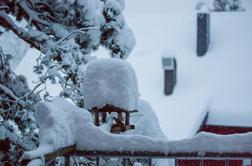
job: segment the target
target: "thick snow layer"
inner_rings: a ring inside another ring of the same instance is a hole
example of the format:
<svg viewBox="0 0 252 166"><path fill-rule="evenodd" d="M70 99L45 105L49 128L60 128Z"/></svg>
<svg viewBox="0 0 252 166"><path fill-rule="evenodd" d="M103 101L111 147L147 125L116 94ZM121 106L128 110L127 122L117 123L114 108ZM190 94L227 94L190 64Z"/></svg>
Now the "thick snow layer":
<svg viewBox="0 0 252 166"><path fill-rule="evenodd" d="M128 22L134 31L137 40L137 44L129 59L136 72L139 83L139 91L142 98L150 102L159 120L161 126L164 132L169 139L179 139L193 136L197 131L205 116L207 111L214 112L209 117L209 123L216 124L246 126L252 126L250 118L252 115L252 105L250 100L252 97L252 81L251 77L252 65L252 49L249 45L252 41L252 39L249 34L252 34L251 12L246 12L242 13L211 13L211 44L208 53L203 57L199 58L196 54L196 13L173 13L151 14L141 14L128 16ZM169 96L164 96L163 91L163 75L161 57L166 50L174 50L178 53L176 57L178 62L177 83L173 95ZM155 30L153 30L153 25L155 25Z"/></svg>
<svg viewBox="0 0 252 166"><path fill-rule="evenodd" d="M135 73L133 69L129 63L124 60L114 58L112 59L106 59L94 60L89 63L85 72L84 75L85 80L84 85L84 94L85 108L90 110L95 107L100 108L108 104L127 110L135 110L137 106L138 96L138 85Z"/></svg>
<svg viewBox="0 0 252 166"><path fill-rule="evenodd" d="M22 158L27 159L35 158L58 149L72 144L76 144L77 149L84 150L119 151L138 151L161 152L199 152L199 154L206 152L252 152L252 147L251 141L252 137L252 133L243 134L243 135L222 136L218 136L214 134L204 133L199 134L193 138L179 141L166 141L152 138L147 136L137 135L118 135L109 133L95 126L92 119L91 115L87 110L78 108L63 99L57 99L51 102L40 102L36 107L36 113L40 130L39 136L40 142L38 149L24 153Z"/></svg>
<svg viewBox="0 0 252 166"><path fill-rule="evenodd" d="M136 39L136 45L128 60L135 69L139 84L139 90L142 99L147 100L151 104L160 123L161 128L169 139L178 139L192 137L197 130L209 109L214 113L209 115L209 123L216 124L250 126L252 121L250 120L252 107L250 102L251 96L252 49L251 44L252 24L251 20L252 14L252 0L242 0L243 6L246 8L246 12L234 13L211 13L211 43L209 51L205 56L200 58L196 56L196 25L195 0L182 1L162 0L153 1L139 0L127 0L125 11L125 15L127 22L134 32ZM163 96L163 75L161 59L163 55L168 50L172 50L172 52L176 52L178 65L178 81L172 96ZM29 86L33 87L32 81L36 81L36 76L32 71L32 64L36 63L35 59L38 57L39 53L32 50L27 51L27 55L19 66L16 71L28 77ZM99 57L109 57L108 53L104 49L100 49L93 54ZM48 85L49 91L56 94L60 90Z"/></svg>
<svg viewBox="0 0 252 166"><path fill-rule="evenodd" d="M6 54L10 54L12 57L10 64L12 69L16 69L16 68L19 64L24 56L28 48L27 49L27 44L25 44L25 42L19 38L11 31L7 31L0 35L0 45L3 50L4 53Z"/></svg>
<svg viewBox="0 0 252 166"><path fill-rule="evenodd" d="M139 99L137 108L138 112L134 113L131 114L130 120L130 124L134 124L135 125L135 129L133 130L129 130L127 134L134 134L145 135L153 138L162 140L167 141L167 137L164 135L162 130L161 129L159 122L155 113L152 109L151 105L147 102Z"/></svg>

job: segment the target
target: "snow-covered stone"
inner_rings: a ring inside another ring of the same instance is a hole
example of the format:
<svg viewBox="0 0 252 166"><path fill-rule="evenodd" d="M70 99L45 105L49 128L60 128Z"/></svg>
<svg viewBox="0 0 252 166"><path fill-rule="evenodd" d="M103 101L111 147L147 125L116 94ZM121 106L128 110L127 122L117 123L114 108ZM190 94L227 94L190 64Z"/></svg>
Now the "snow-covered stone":
<svg viewBox="0 0 252 166"><path fill-rule="evenodd" d="M134 110L137 108L138 94L138 88L137 79L134 70L129 63L124 60L113 58L107 59L94 60L89 63L86 70L84 75L85 81L83 86L84 88L84 99L85 103L84 107L87 109L91 109L95 107L100 108L108 104L124 109L129 110Z"/></svg>

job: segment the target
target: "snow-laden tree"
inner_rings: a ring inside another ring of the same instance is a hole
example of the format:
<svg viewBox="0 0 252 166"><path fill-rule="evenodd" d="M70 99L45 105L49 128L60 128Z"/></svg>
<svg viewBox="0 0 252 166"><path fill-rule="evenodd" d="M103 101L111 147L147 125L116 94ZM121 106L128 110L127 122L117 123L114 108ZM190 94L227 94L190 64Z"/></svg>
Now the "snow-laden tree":
<svg viewBox="0 0 252 166"><path fill-rule="evenodd" d="M49 79L54 83L60 83L63 90L61 95L72 99L79 106L83 106L83 95L81 89L81 84L84 80L82 73L85 64L91 59L95 58L91 53L98 49L100 45L106 47L109 51L112 57L127 58L134 46L135 42L134 36L124 20L122 13L125 7L124 0L10 0L0 1L0 25L11 30L15 33L32 47L36 48L41 51L41 55L37 60L37 64L34 68L35 72L41 75L40 80L42 83ZM14 21L13 18L17 20L27 20L27 26L21 26Z"/></svg>
<svg viewBox="0 0 252 166"><path fill-rule="evenodd" d="M82 85L85 80L83 77L83 71L87 62L95 58L91 53L103 45L110 53L111 57L126 59L136 43L131 30L127 25L122 14L125 6L124 0L0 0L0 26L12 31L30 46L39 50L41 54L37 59L37 63L34 67L34 72L40 75L36 88L49 80L62 86L62 90L61 95L72 99L80 107L84 106ZM15 166L19 155L23 150L28 150L37 144L36 127L34 122L33 105L39 100L39 96L35 94L35 90L29 90L24 76L18 76L10 69L8 57L1 51L0 98L0 161L8 161ZM22 21L26 24L21 24L17 21ZM4 33L1 29L0 34ZM45 97L50 94L46 93Z"/></svg>
<svg viewBox="0 0 252 166"><path fill-rule="evenodd" d="M16 75L11 69L9 64L10 56L3 53L2 49L0 47L0 163L3 163L3 165L15 165L23 152L23 151L34 148L38 144L37 127L35 123L34 111L33 107L36 102L39 101L39 95L35 93L29 89L25 77L21 75Z"/></svg>
<svg viewBox="0 0 252 166"><path fill-rule="evenodd" d="M6 54L10 54L12 57L10 61L10 65L13 70L15 70L25 55L28 48L24 41L18 37L11 31L7 31L0 27L3 31L2 35L0 35L0 45L2 48L4 53Z"/></svg>
<svg viewBox="0 0 252 166"><path fill-rule="evenodd" d="M240 11L244 10L241 6L241 1L239 0L215 0L213 1L214 11L220 12L225 11Z"/></svg>

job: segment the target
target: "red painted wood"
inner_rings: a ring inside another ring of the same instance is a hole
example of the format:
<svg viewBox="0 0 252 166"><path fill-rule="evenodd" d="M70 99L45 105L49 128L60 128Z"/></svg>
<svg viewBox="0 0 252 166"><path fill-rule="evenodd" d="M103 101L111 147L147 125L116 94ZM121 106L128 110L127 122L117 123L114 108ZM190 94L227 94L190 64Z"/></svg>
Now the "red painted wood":
<svg viewBox="0 0 252 166"><path fill-rule="evenodd" d="M220 134L224 135L241 133L252 132L252 127L242 127L226 126L208 125L204 124L199 131L209 132L213 133ZM200 161L198 160L177 160L178 166L200 166ZM225 166L225 161L221 160L205 160L204 162L204 166ZM229 160L229 165L227 166L241 166L243 165L243 161L241 160Z"/></svg>
<svg viewBox="0 0 252 166"><path fill-rule="evenodd" d="M200 166L200 160L178 160L178 166ZM225 163L225 161L223 160L205 160L204 162L204 166L226 166ZM229 160L229 166L241 166L243 165L243 161L241 160Z"/></svg>
<svg viewBox="0 0 252 166"><path fill-rule="evenodd" d="M220 126L208 125L204 125L201 129L200 131L210 132L218 134L226 135L231 134L243 133L250 132L252 131L252 127L238 127L224 126Z"/></svg>

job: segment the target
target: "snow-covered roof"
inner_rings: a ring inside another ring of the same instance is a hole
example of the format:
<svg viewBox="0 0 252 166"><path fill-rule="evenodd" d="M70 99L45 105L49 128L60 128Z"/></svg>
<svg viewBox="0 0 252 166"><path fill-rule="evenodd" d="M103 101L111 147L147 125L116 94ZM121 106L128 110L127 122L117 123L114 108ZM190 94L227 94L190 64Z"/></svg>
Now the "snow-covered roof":
<svg viewBox="0 0 252 166"><path fill-rule="evenodd" d="M196 17L195 13L177 13L140 14L128 18L128 22L134 31L137 42L136 47L129 59L136 71L137 77L139 81L139 90L142 98L150 102L159 119L162 129L169 139L178 139L190 137L196 133L205 116L207 111L210 111L208 123L212 123L240 125L251 125L252 121L248 118L252 116L252 105L250 100L252 97L252 48L249 43L252 43L252 39L250 34L252 34L252 24L251 19L252 13L248 12L242 13L211 13L211 43L210 48L206 56L200 58L196 56ZM163 93L163 74L161 60L162 53L167 50L174 50L177 52L178 72L178 79L173 95L166 97Z"/></svg>

